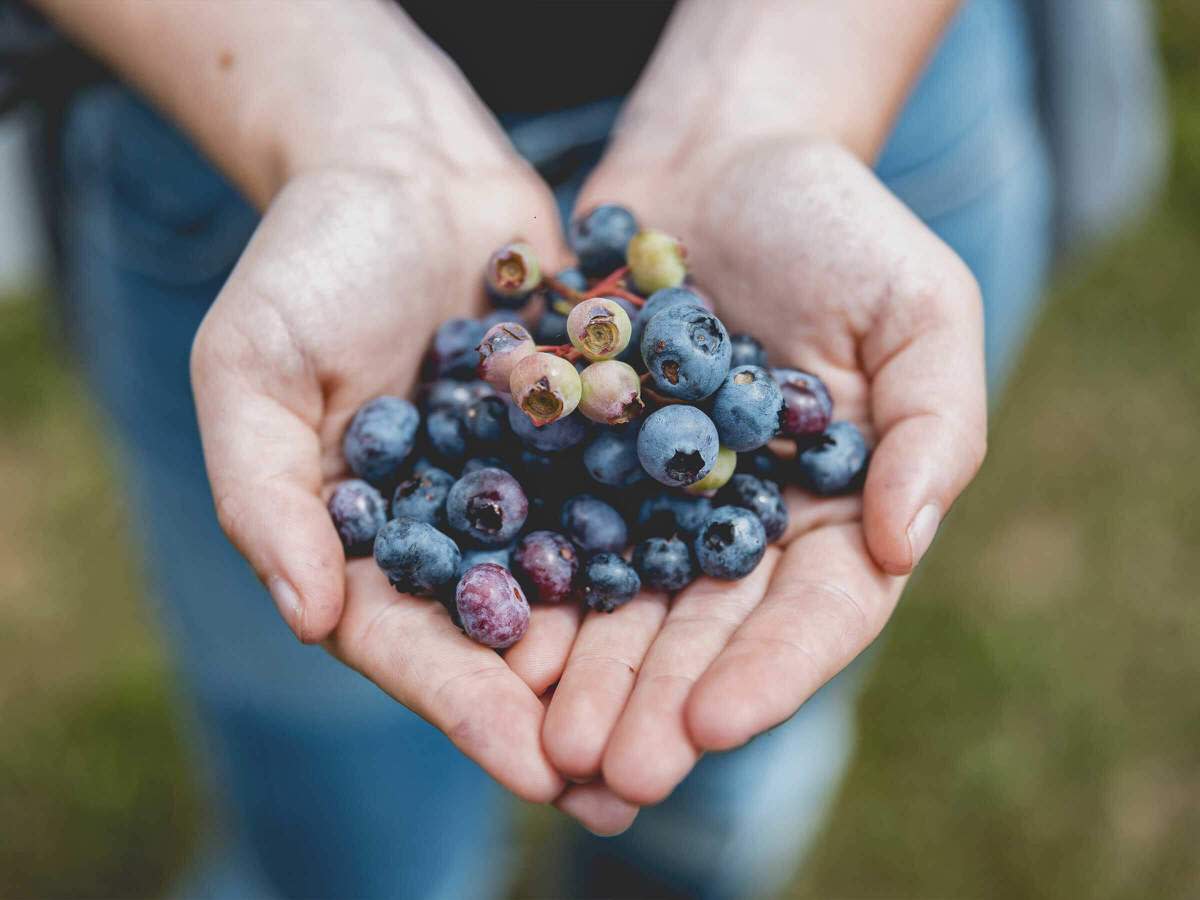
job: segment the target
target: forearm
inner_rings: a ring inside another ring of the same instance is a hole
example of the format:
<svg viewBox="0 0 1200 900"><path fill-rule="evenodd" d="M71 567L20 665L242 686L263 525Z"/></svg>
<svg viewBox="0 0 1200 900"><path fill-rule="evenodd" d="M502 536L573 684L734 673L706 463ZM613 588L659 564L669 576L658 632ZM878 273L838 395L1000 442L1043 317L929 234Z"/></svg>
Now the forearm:
<svg viewBox="0 0 1200 900"><path fill-rule="evenodd" d="M75 0L34 0L48 16L94 52L177 122L253 202L263 207L290 175L322 164L403 165L432 148L452 164L493 165L505 159L507 144L456 69L396 7L373 0L317 4L279 0L263 3L212 3L205 0L79 2Z"/></svg>
<svg viewBox="0 0 1200 900"><path fill-rule="evenodd" d="M678 160L712 147L791 134L836 140L864 160L872 160L879 151L910 88L958 3L954 0L919 0L911 3L892 0L846 0L840 3L811 0L756 0L732 5L721 0L688 0L677 9L624 114L614 152L632 151L643 165L649 157Z"/></svg>

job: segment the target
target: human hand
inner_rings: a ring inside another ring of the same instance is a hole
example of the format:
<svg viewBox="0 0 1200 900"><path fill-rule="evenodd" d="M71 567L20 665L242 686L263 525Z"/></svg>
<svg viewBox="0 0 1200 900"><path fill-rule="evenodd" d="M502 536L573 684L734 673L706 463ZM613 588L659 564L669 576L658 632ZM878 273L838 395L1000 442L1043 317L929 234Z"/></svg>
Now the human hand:
<svg viewBox="0 0 1200 900"><path fill-rule="evenodd" d="M438 603L396 593L371 559L346 561L323 500L333 483L348 475L341 454L342 433L360 404L382 393L409 395L429 337L444 319L482 311L481 265L491 251L519 233L538 247L547 266L562 260L561 234L552 197L531 171L501 151L467 171L430 153L416 161L410 144L403 155L380 152L380 165L324 166L299 174L279 193L200 329L193 351L193 381L209 473L222 526L271 591L283 617L303 642L318 642L445 733L457 746L515 794L536 803L553 801L596 831L620 830L632 820L634 809L594 786L567 786L544 754L539 738L545 709L538 695L557 679L575 632L577 615L552 607L537 608L526 637L503 657L463 636Z"/></svg>
<svg viewBox="0 0 1200 900"><path fill-rule="evenodd" d="M982 463L987 435L980 298L974 280L962 262L850 154L834 144L784 137L711 148L691 158L669 157L670 169L646 168L627 147L604 162L584 191L579 207L614 201L629 206L643 223L683 238L698 286L713 296L728 328L765 338L773 364L800 367L821 376L835 399L835 418L857 422L875 447L862 496L817 499L789 489L791 524L779 548L772 547L756 571L738 583L701 578L668 604L665 597L645 594L611 616L590 613L583 623L545 720L546 755L566 777L602 779L619 797L640 805L661 802L685 776L704 751L727 750L782 722L876 638L894 608L910 572L928 547L941 519Z"/></svg>

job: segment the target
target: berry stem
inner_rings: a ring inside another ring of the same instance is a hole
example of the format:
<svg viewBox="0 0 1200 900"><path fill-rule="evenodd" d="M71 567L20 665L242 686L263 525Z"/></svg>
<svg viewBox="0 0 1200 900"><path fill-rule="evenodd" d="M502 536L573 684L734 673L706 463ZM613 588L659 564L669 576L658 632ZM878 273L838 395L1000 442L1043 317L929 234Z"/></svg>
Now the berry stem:
<svg viewBox="0 0 1200 900"><path fill-rule="evenodd" d="M562 345L535 345L535 351L549 353L555 355L568 361L573 362L580 358L581 354L572 344L564 344Z"/></svg>
<svg viewBox="0 0 1200 900"><path fill-rule="evenodd" d="M640 309L645 304L645 300L641 297L633 293L622 288L610 288L606 293L607 296L612 296L624 299Z"/></svg>
<svg viewBox="0 0 1200 900"><path fill-rule="evenodd" d="M629 271L629 266L622 266L600 280L588 290L585 296L589 298L606 294L619 287L622 280Z"/></svg>
<svg viewBox="0 0 1200 900"><path fill-rule="evenodd" d="M543 286L549 287L551 290L570 301L573 305L585 299L584 294L569 287L558 279L548 274L543 274L542 279Z"/></svg>

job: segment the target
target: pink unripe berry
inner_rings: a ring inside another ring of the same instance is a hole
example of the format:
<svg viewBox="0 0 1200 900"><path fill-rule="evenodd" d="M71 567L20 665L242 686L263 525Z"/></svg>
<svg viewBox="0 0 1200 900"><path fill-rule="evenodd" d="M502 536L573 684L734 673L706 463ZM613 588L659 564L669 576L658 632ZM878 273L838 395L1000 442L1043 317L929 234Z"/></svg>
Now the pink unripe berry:
<svg viewBox="0 0 1200 900"><path fill-rule="evenodd" d="M536 345L528 331L523 325L513 322L506 322L495 325L487 331L477 349L481 358L476 371L480 378L502 393L508 393L512 369L519 361L536 352Z"/></svg>
<svg viewBox="0 0 1200 900"><path fill-rule="evenodd" d="M632 332L632 324L626 311L615 301L608 298L598 297L581 301L571 310L567 320L567 333L571 342L587 359L595 361L611 359L622 353L628 345Z"/></svg>
<svg viewBox="0 0 1200 900"><path fill-rule="evenodd" d="M586 418L602 424L619 425L638 417L645 408L640 396L641 381L637 373L629 364L616 360L607 360L590 364L580 375L581 385L581 396L578 409Z"/></svg>
<svg viewBox="0 0 1200 900"><path fill-rule="evenodd" d="M535 352L518 361L510 373L510 390L514 401L537 427L543 426L566 416L575 410L579 403L581 392L580 376L572 363L556 355L543 352Z"/></svg>

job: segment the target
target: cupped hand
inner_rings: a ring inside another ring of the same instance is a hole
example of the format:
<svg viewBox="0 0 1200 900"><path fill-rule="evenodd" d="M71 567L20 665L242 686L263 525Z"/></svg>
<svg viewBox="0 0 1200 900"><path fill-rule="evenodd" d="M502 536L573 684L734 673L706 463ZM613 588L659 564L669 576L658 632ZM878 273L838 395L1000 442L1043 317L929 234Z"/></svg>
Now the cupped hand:
<svg viewBox="0 0 1200 900"><path fill-rule="evenodd" d="M459 748L518 796L537 802L553 801L597 831L620 831L633 817L634 809L596 786L569 788L542 749L543 693L558 677L577 626L578 615L554 609L536 611L528 636L504 656L472 642L455 627L439 603L396 593L371 559L347 561L323 501L333 483L347 476L340 445L347 422L362 403L380 394L410 395L429 336L443 320L481 312L481 267L492 250L519 235L536 245L550 270L565 257L553 197L528 169L516 162L468 171L429 157L417 165L324 167L298 175L278 194L196 336L191 369L209 474L221 525L265 583L288 624L302 641L321 644L406 706L441 729Z"/></svg>
<svg viewBox="0 0 1200 900"><path fill-rule="evenodd" d="M667 230L684 240L697 284L712 296L728 329L754 334L766 344L773 364L804 368L824 378L835 400L835 418L853 420L875 446L862 496L821 499L789 489L790 528L750 577L733 583L702 578L673 598L645 594L610 616L592 613L584 620L545 719L546 754L559 771L573 778L598 777L621 798L642 806L663 800L706 752L732 749L785 720L876 638L894 609L909 574L927 549L939 523L981 464L987 439L981 304L977 286L964 264L854 157L836 145L787 137L756 142L690 159L671 157L664 171L642 165L627 148L603 163L583 193L581 209L602 202L624 202L645 226Z"/></svg>

